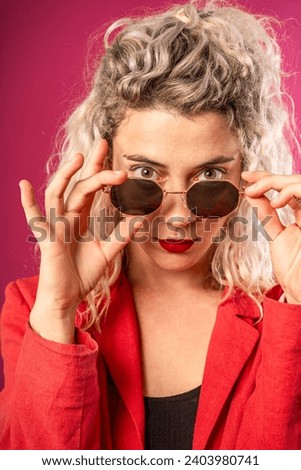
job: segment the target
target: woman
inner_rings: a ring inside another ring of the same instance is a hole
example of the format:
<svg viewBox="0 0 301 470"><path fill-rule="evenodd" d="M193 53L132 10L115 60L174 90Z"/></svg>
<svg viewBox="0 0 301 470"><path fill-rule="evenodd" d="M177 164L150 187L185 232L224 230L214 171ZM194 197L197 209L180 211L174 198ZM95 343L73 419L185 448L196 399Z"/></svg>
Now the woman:
<svg viewBox="0 0 301 470"><path fill-rule="evenodd" d="M298 449L301 443L300 391L301 387L300 345L301 285L300 243L301 239L301 176L292 174L291 146L294 136L280 86L280 53L267 22L236 8L209 3L198 8L194 1L145 18L119 20L108 30L105 37L106 51L97 70L91 92L69 118L60 166L50 179L45 195L45 218L36 202L30 182L20 181L22 206L41 250L40 275L9 284L1 317L2 342L5 370L5 387L1 399L1 448L29 449ZM109 36L120 28L113 41ZM272 200L265 195L272 190Z"/></svg>

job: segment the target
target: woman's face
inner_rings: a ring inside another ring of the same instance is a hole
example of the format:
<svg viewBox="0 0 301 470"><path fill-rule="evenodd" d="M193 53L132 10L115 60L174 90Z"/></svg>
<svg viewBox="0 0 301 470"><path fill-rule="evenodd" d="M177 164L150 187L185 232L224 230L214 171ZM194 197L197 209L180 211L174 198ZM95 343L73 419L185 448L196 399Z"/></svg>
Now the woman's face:
<svg viewBox="0 0 301 470"><path fill-rule="evenodd" d="M113 170L124 169L133 176L157 181L167 191L174 192L187 190L196 181L227 179L238 186L240 181L241 161L237 138L229 129L224 117L216 113L208 112L189 118L165 111L153 110L135 111L129 109L113 140ZM141 263L145 262L169 270L180 271L199 266L204 268L208 262L208 254L214 238L219 236L221 228L226 221L226 217L215 219L199 219L186 207L181 194L169 194L164 198L164 203L156 212L145 217L144 224L128 247L132 258ZM178 239L181 243L173 243Z"/></svg>

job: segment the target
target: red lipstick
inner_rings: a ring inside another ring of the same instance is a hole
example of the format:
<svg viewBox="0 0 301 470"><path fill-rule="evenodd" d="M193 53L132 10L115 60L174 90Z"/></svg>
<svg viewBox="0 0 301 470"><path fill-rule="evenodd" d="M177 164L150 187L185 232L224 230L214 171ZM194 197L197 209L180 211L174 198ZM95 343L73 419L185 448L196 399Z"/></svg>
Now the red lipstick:
<svg viewBox="0 0 301 470"><path fill-rule="evenodd" d="M181 253L185 252L192 247L193 243L195 243L191 240L181 239L173 239L175 240L167 239L168 240L159 239L159 243L162 248L166 251L172 253Z"/></svg>

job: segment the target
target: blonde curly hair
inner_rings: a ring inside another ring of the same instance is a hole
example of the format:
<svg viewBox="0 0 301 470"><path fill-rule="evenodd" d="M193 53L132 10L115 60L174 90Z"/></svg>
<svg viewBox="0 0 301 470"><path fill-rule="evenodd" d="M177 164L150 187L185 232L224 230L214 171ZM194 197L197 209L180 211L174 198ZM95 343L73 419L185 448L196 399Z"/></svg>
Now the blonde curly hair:
<svg viewBox="0 0 301 470"><path fill-rule="evenodd" d="M59 152L60 167L77 153L83 153L87 162L94 147L102 136L109 142L109 151L106 165L110 168L112 141L127 109L167 109L185 116L201 114L205 111L214 111L224 115L230 126L237 134L241 149L243 169L265 169L274 173L291 174L293 169L292 148L298 144L295 133L291 99L282 89L281 53L273 29L273 19L252 14L226 1L205 1L194 1L141 17L125 18L116 21L108 28L103 37L104 49L97 66L89 94L73 112L64 126L64 139ZM229 285L228 296L235 287L241 289L256 300L259 307L265 291L275 284L269 253L267 240L259 234L255 242L252 224L242 226L240 235L247 234L246 241L237 243L227 237L216 246L211 266L212 278L217 286ZM88 326L99 323L100 316L107 309L110 299L110 287L121 271L123 253L119 254L107 269L106 274L86 299L87 307ZM91 216L98 214L101 207L110 207L107 196L100 192L95 195ZM251 207L243 199L235 213L252 220ZM291 215L288 210L284 209L279 212L283 222L289 223ZM70 183L66 194L66 198L76 181L82 177L77 173ZM53 169L49 174L49 178L53 178Z"/></svg>

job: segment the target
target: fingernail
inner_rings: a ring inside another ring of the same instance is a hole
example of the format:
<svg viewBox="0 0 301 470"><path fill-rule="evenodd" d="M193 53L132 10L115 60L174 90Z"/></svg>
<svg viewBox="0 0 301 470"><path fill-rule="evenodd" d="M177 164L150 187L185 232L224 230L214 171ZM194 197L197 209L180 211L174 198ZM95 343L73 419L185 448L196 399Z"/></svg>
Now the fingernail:
<svg viewBox="0 0 301 470"><path fill-rule="evenodd" d="M117 170L113 172L115 175L119 175L124 171L122 170Z"/></svg>
<svg viewBox="0 0 301 470"><path fill-rule="evenodd" d="M248 186L245 191L248 193L251 193L257 190L259 186L256 182L255 184Z"/></svg>

